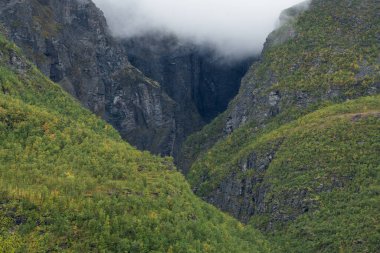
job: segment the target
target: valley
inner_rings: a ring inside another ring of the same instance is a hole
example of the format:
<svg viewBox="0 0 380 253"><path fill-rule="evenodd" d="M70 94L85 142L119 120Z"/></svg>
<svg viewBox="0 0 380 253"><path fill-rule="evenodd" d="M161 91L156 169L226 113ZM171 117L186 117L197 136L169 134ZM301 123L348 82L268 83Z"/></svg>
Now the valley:
<svg viewBox="0 0 380 253"><path fill-rule="evenodd" d="M380 237L380 145L380 25L379 6L376 0L314 0L284 10L280 16L281 24L267 37L262 53L228 61L224 59L211 47L202 47L168 33L150 33L132 38L122 38L114 36L102 11L90 0L4 0L0 5L0 252L318 252L378 252Z"/></svg>

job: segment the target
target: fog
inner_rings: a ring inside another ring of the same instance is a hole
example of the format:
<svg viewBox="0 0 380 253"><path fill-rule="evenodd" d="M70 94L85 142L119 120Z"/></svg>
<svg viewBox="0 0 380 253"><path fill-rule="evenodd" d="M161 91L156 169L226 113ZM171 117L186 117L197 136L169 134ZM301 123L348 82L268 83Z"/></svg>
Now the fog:
<svg viewBox="0 0 380 253"><path fill-rule="evenodd" d="M104 13L111 30L117 37L130 38L152 33L173 34L183 41L190 42L202 46L212 47L220 56L228 58L242 58L257 54L261 51L267 35L274 29L278 21L281 11L300 2L299 0L180 0L93 0Z"/></svg>

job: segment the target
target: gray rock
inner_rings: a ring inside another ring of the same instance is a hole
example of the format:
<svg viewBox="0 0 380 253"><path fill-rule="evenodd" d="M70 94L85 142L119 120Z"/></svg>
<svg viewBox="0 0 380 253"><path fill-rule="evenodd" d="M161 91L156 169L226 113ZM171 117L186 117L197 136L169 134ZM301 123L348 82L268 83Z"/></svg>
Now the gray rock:
<svg viewBox="0 0 380 253"><path fill-rule="evenodd" d="M207 194L204 199L222 210L227 212L243 222L248 222L251 217L256 214L263 214L266 210L266 203L264 203L264 198L269 187L264 181L266 171L274 158L278 147L279 147L281 143L280 141L275 144L273 149L266 152L257 153L256 150L249 154L236 165L237 170L230 175L223 181L222 181L216 189Z"/></svg>
<svg viewBox="0 0 380 253"><path fill-rule="evenodd" d="M6 0L0 2L0 22L4 24L9 32L9 37L23 50L30 60L36 64L41 71L75 97L86 107L112 124L127 141L139 148L158 154L175 156L188 135L200 129L217 115L225 110L229 102L237 93L240 86L240 80L249 65L250 60L220 65L209 49L202 50L190 44L182 44L175 37L153 35L126 41L117 40L111 36L103 13L89 0Z"/></svg>
<svg viewBox="0 0 380 253"><path fill-rule="evenodd" d="M188 43L182 42L174 36L165 34L150 34L138 38L126 40L123 43L128 53L128 57L133 65L143 72L147 76L158 81L161 85L163 90L177 103L177 109L175 114L176 124L176 138L173 155L177 158L177 153L186 137L198 130L226 109L230 101L237 93L240 86L241 79L244 75L253 59L247 59L238 61L230 62L218 58L211 49L204 48Z"/></svg>
<svg viewBox="0 0 380 253"><path fill-rule="evenodd" d="M146 77L129 63L125 49L120 43L111 36L102 12L89 0L6 0L0 2L0 21L8 29L8 35L25 53L32 62L46 75L59 84L68 92L78 99L83 105L112 124L122 135L128 141L139 148L166 155L172 154L173 148L173 134L176 130L174 115L176 104L162 89L159 84Z"/></svg>

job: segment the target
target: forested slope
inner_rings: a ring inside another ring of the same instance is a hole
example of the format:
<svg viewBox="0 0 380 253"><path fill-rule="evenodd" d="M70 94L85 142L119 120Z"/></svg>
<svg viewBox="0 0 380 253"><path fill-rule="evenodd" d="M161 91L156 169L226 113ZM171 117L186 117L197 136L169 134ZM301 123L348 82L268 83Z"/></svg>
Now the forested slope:
<svg viewBox="0 0 380 253"><path fill-rule="evenodd" d="M380 37L380 25L379 6L376 0L353 1L347 0L312 0L306 11L304 4L289 9L283 12L281 18L283 25L268 36L260 61L254 64L243 79L239 93L229 106L227 110L201 131L189 137L186 142L182 151L180 166L186 173L193 162L208 149L244 125L252 124L252 128L263 128L269 122L274 120L280 123L285 123L329 104L379 93L380 85Z"/></svg>
<svg viewBox="0 0 380 253"><path fill-rule="evenodd" d="M230 138L211 149L206 156L195 164L189 178L197 194L205 198L211 203L260 229L277 243L280 242L280 252L336 252L341 249L345 252L374 252L378 251L380 211L379 205L380 201L380 96L362 98L341 104L330 106L307 115L297 120L279 127L268 126L271 130L261 132L245 141L248 132L242 133L243 139Z"/></svg>
<svg viewBox="0 0 380 253"><path fill-rule="evenodd" d="M227 111L200 132L189 138L183 151L182 165L186 172L190 168L188 178L195 192L204 199L241 220L256 225L275 242L279 242L283 252L378 252L379 220L380 142L380 99L379 95L380 81L380 26L379 5L375 0L355 1L335 1L313 0L307 10L300 6L283 12L284 25L269 36L260 61L252 67L244 79L238 96L231 102Z"/></svg>
<svg viewBox="0 0 380 253"><path fill-rule="evenodd" d="M0 41L0 252L264 252L268 252L268 245L259 232L244 226L193 195L183 176L176 171L170 159L159 158L137 150L124 142L112 127L83 108L57 85L51 82L21 55L21 50L1 36Z"/></svg>

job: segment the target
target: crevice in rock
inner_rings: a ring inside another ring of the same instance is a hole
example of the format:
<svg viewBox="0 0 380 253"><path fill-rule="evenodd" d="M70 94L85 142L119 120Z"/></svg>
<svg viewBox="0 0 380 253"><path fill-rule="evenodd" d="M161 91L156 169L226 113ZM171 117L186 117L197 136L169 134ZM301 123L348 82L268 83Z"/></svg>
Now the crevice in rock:
<svg viewBox="0 0 380 253"><path fill-rule="evenodd" d="M148 77L159 82L162 88L177 104L176 117L176 143L173 148L173 154L175 157L183 141L191 134L199 130L206 124L210 122L219 114L226 110L229 103L238 93L240 86L241 80L255 59L249 58L243 60L230 62L218 58L211 49L207 49L194 45L182 42L172 36L168 36L153 34L123 41L130 62Z"/></svg>

